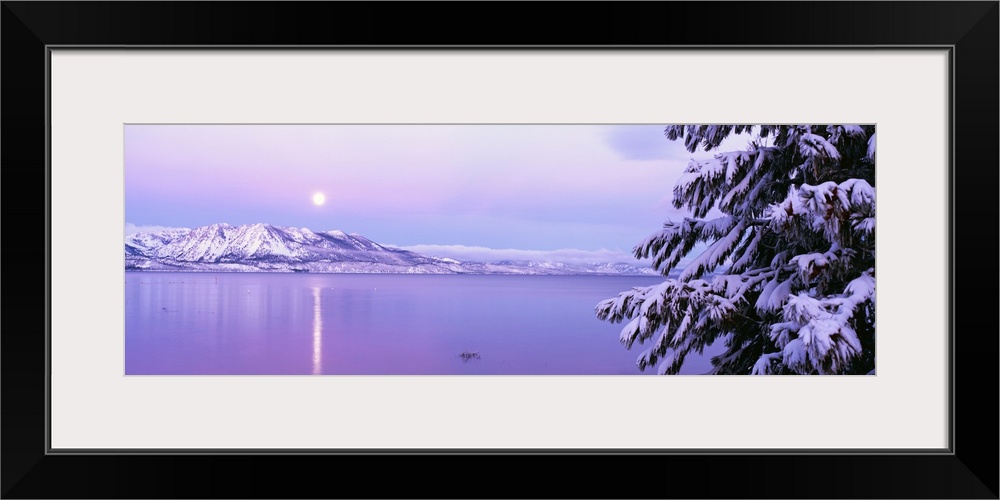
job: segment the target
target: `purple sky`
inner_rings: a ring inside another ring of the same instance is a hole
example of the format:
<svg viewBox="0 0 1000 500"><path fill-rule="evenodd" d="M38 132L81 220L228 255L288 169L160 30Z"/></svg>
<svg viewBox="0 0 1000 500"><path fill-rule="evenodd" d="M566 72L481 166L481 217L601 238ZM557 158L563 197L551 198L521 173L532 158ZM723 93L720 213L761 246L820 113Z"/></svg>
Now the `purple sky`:
<svg viewBox="0 0 1000 500"><path fill-rule="evenodd" d="M507 249L546 251L571 249L625 253L670 217L676 220L686 215L670 206L672 186L690 158L680 141L668 141L663 135L664 125L126 125L125 130L125 209L127 233L146 226L193 227L222 222L234 225L259 222L324 231L335 229L363 235L377 242L410 247L434 245L442 256L464 257L462 252ZM731 138L722 150L744 149L746 138ZM326 204L317 207L311 199L319 191L326 196Z"/></svg>

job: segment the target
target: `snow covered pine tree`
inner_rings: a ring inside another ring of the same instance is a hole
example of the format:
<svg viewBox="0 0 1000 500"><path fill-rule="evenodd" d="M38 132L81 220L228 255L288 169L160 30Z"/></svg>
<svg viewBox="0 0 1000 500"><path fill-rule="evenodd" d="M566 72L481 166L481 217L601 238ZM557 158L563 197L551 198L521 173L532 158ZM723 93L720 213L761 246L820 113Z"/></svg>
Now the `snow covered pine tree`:
<svg viewBox="0 0 1000 500"><path fill-rule="evenodd" d="M640 370L658 363L660 374L677 374L687 355L722 341L726 351L712 358L713 374L872 374L875 364L875 127L851 125L811 126L688 125L666 127L665 134L669 140L683 139L688 152L715 150L729 135L746 133L753 137L745 151L720 152L707 161L692 160L673 189L675 208L688 208L694 217L668 223L633 249L636 258L653 258L653 267L666 276L700 241L709 245L674 278L651 287L638 287L596 305L597 317L614 323L628 321L619 338L628 349L636 342L651 344L636 360ZM723 215L705 219L712 210Z"/></svg>

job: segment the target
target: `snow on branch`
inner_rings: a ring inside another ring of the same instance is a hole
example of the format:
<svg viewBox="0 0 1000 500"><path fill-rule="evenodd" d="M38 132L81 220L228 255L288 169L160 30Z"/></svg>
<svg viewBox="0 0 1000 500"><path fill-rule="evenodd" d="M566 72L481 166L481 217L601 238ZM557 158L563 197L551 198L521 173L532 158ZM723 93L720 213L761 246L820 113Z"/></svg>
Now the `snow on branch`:
<svg viewBox="0 0 1000 500"><path fill-rule="evenodd" d="M734 216L726 216L710 220L702 220L687 218L679 223L668 221L661 230L650 235L632 250L635 257L639 259L653 258L652 267L665 275L677 265L684 256L688 254L697 242L717 238L731 233L739 224Z"/></svg>
<svg viewBox="0 0 1000 500"><path fill-rule="evenodd" d="M806 133L799 136L799 150L801 155L807 157L819 157L834 160L840 160L840 154L835 146L822 136L810 133Z"/></svg>
<svg viewBox="0 0 1000 500"><path fill-rule="evenodd" d="M746 243L746 244L739 248L733 254L739 255L729 268L729 273L738 272L746 270L751 261L757 254L757 250L764 233L763 229L751 228L752 235Z"/></svg>
<svg viewBox="0 0 1000 500"><path fill-rule="evenodd" d="M724 139L733 133L740 134L751 130L753 126L747 125L678 125L665 127L665 134L668 139L673 140L684 138L685 147L690 152L694 153L700 145L704 151L709 151L718 147Z"/></svg>
<svg viewBox="0 0 1000 500"><path fill-rule="evenodd" d="M814 230L821 230L830 241L837 241L843 221L853 214L860 214L874 211L875 193L874 188L864 179L849 179L839 184L831 181L815 185L803 184L799 187L790 186L788 195L782 202L770 206L767 216L771 221L770 227L774 230L784 230L791 221L797 218L807 220ZM874 221L865 222L863 228L874 228Z"/></svg>
<svg viewBox="0 0 1000 500"><path fill-rule="evenodd" d="M849 179L839 184L840 189L850 193L849 197L851 206L857 206L874 205L875 201L875 189L865 179Z"/></svg>
<svg viewBox="0 0 1000 500"><path fill-rule="evenodd" d="M679 277L680 281L687 281L693 278L699 277L707 271L717 266L721 263L732 253L736 246L740 241L746 228L746 221L740 221L724 236L719 238L697 257L689 263Z"/></svg>
<svg viewBox="0 0 1000 500"><path fill-rule="evenodd" d="M637 341L641 344L655 338L637 361L640 370L653 365L670 353L669 362L659 367L675 374L687 352L693 349L702 349L707 338L702 333L724 320L736 310L732 300L713 291L720 285L702 280L687 282L676 280L667 280L658 285L649 287L637 287L622 293L616 298L603 301L596 308L597 317L612 322L626 322L619 335L619 341L629 349ZM740 287L740 283L735 282L728 286L736 290ZM692 335L693 330L700 333Z"/></svg>
<svg viewBox="0 0 1000 500"><path fill-rule="evenodd" d="M766 173L766 166L780 155L780 149L772 147L759 147L755 145L752 150L720 153L709 159L698 160L692 159L676 183L673 190L674 195L673 204L676 208L689 207L695 217L703 217L718 203L720 209L736 214L742 214L749 210L744 205L753 198L746 193L762 189L761 182L767 183L772 177Z"/></svg>
<svg viewBox="0 0 1000 500"><path fill-rule="evenodd" d="M774 368L774 364L782 359L782 353L779 352L775 353L771 353L762 355L755 364L751 372L752 375L764 375L773 373Z"/></svg>
<svg viewBox="0 0 1000 500"><path fill-rule="evenodd" d="M844 293L836 296L817 298L803 292L790 296L783 309L784 322L772 325L770 338L781 351L783 363L794 371L803 374L831 374L839 372L862 352L862 348L858 335L850 323L856 311L863 303L874 301L874 280L866 270L862 275L849 283Z"/></svg>
<svg viewBox="0 0 1000 500"><path fill-rule="evenodd" d="M829 142L832 144L839 145L842 138L846 136L851 137L863 137L865 133L863 127L856 125L831 125L826 128L829 135Z"/></svg>
<svg viewBox="0 0 1000 500"><path fill-rule="evenodd" d="M791 294L794 277L790 277L782 280L776 274L763 288L755 305L756 309L763 313L780 309L785 300Z"/></svg>
<svg viewBox="0 0 1000 500"><path fill-rule="evenodd" d="M614 322L620 322L625 318L630 318L634 316L634 312L641 304L647 293L655 287L635 287L631 291L621 292L617 298L609 299L603 301L598 304L595 309L599 319Z"/></svg>
<svg viewBox="0 0 1000 500"><path fill-rule="evenodd" d="M841 248L838 243L833 243L828 251L823 253L815 253L801 254L791 258L788 263L796 268L800 279L802 283L810 283L823 273L828 271L833 268L846 269L850 261L851 257L855 255L856 251L850 248Z"/></svg>

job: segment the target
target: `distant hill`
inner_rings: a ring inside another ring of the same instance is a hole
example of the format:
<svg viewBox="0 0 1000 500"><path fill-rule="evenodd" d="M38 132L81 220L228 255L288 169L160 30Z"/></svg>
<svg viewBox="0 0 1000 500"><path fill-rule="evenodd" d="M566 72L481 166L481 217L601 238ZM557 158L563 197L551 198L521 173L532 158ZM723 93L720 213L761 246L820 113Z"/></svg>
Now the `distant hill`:
<svg viewBox="0 0 1000 500"><path fill-rule="evenodd" d="M298 272L335 273L477 274L558 275L658 275L653 269L637 267L627 263L596 262L587 264L527 261L463 262L454 259L429 256L376 243L358 234L347 234L338 230L314 232L309 229L256 224L233 226L226 224L214 224L193 229L178 229L130 234L125 239L125 270L170 271Z"/></svg>

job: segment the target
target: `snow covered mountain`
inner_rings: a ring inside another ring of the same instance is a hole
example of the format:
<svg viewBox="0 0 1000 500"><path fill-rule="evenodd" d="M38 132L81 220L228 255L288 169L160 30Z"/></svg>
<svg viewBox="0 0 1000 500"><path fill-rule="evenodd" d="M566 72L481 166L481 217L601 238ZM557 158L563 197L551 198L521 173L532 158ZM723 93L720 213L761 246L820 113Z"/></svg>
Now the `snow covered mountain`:
<svg viewBox="0 0 1000 500"><path fill-rule="evenodd" d="M281 227L264 224L233 226L226 224L214 224L189 230L183 229L131 234L125 237L125 270L186 271L252 271L344 273L477 274L569 275L574 274L655 275L655 270L619 263L570 264L566 263L521 261L481 262L462 262L452 259L427 256L410 251L381 245L357 234L347 234L341 231L314 232L306 228Z"/></svg>

